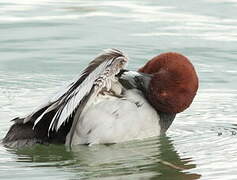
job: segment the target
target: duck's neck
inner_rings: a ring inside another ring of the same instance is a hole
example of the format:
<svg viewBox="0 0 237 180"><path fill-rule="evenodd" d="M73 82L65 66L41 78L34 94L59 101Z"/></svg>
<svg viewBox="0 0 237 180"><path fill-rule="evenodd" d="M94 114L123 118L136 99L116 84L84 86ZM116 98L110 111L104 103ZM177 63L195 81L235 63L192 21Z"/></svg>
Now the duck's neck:
<svg viewBox="0 0 237 180"><path fill-rule="evenodd" d="M175 118L176 114L177 113L172 113L158 112L158 113L160 117L160 123L159 121L161 129L160 131L161 135L164 135L172 123Z"/></svg>

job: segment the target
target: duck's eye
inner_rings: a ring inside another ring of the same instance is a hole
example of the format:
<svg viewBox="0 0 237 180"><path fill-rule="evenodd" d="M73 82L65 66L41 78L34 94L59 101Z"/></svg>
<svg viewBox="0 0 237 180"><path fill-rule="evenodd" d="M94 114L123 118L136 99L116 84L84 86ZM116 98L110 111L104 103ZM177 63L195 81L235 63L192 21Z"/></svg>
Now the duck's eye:
<svg viewBox="0 0 237 180"><path fill-rule="evenodd" d="M166 91L162 91L161 93L160 91L160 96L164 97L168 96L168 93Z"/></svg>

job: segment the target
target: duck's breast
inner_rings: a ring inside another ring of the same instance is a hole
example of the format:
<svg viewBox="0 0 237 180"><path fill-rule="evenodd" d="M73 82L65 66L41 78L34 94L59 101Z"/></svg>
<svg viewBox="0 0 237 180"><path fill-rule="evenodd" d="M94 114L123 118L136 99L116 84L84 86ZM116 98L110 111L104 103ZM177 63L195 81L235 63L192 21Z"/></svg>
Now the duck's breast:
<svg viewBox="0 0 237 180"><path fill-rule="evenodd" d="M140 139L156 136L160 134L159 116L155 110L147 101L143 96L140 91L134 90L127 90L123 98L118 97L110 95L99 95L91 106L87 108L82 114L76 126L76 130L73 137L72 142L73 145L80 144L102 144L122 142L131 140Z"/></svg>

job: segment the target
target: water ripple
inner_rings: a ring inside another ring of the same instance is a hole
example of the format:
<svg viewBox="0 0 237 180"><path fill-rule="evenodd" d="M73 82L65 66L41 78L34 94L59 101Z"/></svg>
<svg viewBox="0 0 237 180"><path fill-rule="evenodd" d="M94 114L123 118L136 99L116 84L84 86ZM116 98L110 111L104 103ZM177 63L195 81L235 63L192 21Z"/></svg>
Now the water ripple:
<svg viewBox="0 0 237 180"><path fill-rule="evenodd" d="M131 179L221 179L229 180L236 179L237 157L236 142L237 128L236 117L237 97L236 84L237 78L236 43L237 39L236 0L210 0L192 1L184 0L183 4L176 1L155 1L123 0L119 2L111 0L95 1L79 1L69 0L65 1L47 0L34 1L30 0L12 1L2 0L0 4L0 30L1 34L0 61L0 128L1 126L0 137L4 136L10 125L9 120L17 116L24 116L55 92L66 82L70 80L75 76L103 49L113 47L120 48L130 56L128 68L135 70L145 64L148 59L164 51L177 51L188 56L196 68L200 79L200 89L191 107L178 115L165 137L147 139L143 141L138 141L108 146L79 146L69 150L63 146L36 146L28 149L14 150L6 148L0 145L0 179L12 178L13 173L18 179L24 179L30 177L34 179Z"/></svg>

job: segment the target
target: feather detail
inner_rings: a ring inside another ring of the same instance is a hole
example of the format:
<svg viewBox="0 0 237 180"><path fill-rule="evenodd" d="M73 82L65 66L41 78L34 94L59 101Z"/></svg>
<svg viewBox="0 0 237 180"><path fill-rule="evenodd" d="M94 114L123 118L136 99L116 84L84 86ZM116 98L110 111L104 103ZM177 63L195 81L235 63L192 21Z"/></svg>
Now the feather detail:
<svg viewBox="0 0 237 180"><path fill-rule="evenodd" d="M33 128L34 130L35 125L41 120L44 115L56 109L59 102L54 102L56 103L52 103L52 105L47 108L39 117L35 120Z"/></svg>
<svg viewBox="0 0 237 180"><path fill-rule="evenodd" d="M46 103L41 105L33 111L34 112L25 117L23 122L24 124L30 121L35 121L38 117L42 115L42 112L43 114L46 109L47 111L47 108L53 103L48 102Z"/></svg>
<svg viewBox="0 0 237 180"><path fill-rule="evenodd" d="M25 122L32 121L34 122L34 128L40 122L41 122L46 114L52 111L55 113L53 117L49 126L48 132L55 130L57 132L62 125L67 122L70 117L79 109L83 111L85 105L89 106L88 102L92 102L93 97L97 96L100 91L105 87L108 91L111 87L112 81L116 81L115 75L119 73L121 69L123 69L128 60L128 59L121 51L114 49L107 50L92 61L86 69L82 72L80 76L73 81L66 87L53 96L49 101L39 108L26 118ZM86 100L87 104L82 102Z"/></svg>

